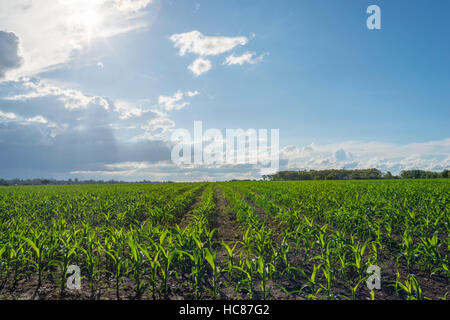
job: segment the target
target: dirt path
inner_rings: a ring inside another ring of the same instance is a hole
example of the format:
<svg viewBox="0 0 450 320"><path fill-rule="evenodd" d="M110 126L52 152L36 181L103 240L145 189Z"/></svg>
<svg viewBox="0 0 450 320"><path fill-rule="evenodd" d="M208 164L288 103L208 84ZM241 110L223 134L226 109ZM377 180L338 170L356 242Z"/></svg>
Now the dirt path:
<svg viewBox="0 0 450 320"><path fill-rule="evenodd" d="M224 196L223 191L219 187L215 186L216 204L218 213L215 220L212 224L212 227L218 229L217 238L219 244L222 240L229 245L234 242L242 239L242 233L240 229L234 213L229 211L228 207L228 203Z"/></svg>
<svg viewBox="0 0 450 320"><path fill-rule="evenodd" d="M215 236L217 254L217 258L223 271L226 268L229 257L226 249L221 245L222 241L228 245L231 249L235 246L236 242L242 240L243 235L235 215L228 207L229 204L224 195L222 190L216 184L214 187L217 213L214 220L211 225L212 227L217 229ZM237 299L234 290L231 286L226 287L220 289L220 299ZM229 281L226 272L220 275L220 282L225 283ZM240 244L236 244L235 253L240 249Z"/></svg>
<svg viewBox="0 0 450 320"><path fill-rule="evenodd" d="M254 211L257 215L260 222L264 223L269 229L273 230L272 235L272 239L279 245L281 244L283 237L283 230L282 223L276 220L262 208L257 205L250 199L246 196L237 190L234 191L240 193L242 197L247 203Z"/></svg>

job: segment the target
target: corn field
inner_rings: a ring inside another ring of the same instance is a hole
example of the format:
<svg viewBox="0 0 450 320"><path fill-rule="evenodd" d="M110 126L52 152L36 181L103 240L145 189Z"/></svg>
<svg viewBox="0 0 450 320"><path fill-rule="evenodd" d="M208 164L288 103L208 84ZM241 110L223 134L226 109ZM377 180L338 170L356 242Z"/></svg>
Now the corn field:
<svg viewBox="0 0 450 320"><path fill-rule="evenodd" d="M340 300L395 299L447 299L449 287L450 180L336 181L267 182L261 181L71 186L0 187L0 299L277 299L336 299ZM73 266L79 267L81 288L73 289L67 285L72 278ZM380 269L378 288L369 288L374 265Z"/></svg>

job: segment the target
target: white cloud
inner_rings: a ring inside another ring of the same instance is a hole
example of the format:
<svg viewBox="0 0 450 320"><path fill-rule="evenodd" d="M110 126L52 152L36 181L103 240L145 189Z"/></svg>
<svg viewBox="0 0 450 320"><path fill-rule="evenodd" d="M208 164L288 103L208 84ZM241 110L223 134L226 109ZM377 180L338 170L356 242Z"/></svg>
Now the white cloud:
<svg viewBox="0 0 450 320"><path fill-rule="evenodd" d="M174 121L171 120L167 118L155 118L151 120L141 128L145 130L152 132L156 131L160 131L162 133L166 133L170 129L174 127L175 125Z"/></svg>
<svg viewBox="0 0 450 320"><path fill-rule="evenodd" d="M44 71L55 69L68 62L73 56L76 51L81 49L90 42L98 38L106 38L132 31L146 29L151 22L142 10L148 6L151 0L41 0L37 1L23 0L6 1L0 1L0 30L9 30L15 33L21 40L23 63L19 68L9 71L8 76L12 79L17 79L22 76L32 76Z"/></svg>
<svg viewBox="0 0 450 320"><path fill-rule="evenodd" d="M144 114L148 112L152 112L154 111L150 110L144 108L144 104L150 103L149 102L149 100L143 100L136 102L131 102L123 100L118 100L114 102L114 106L115 106L114 110L120 114L120 119L125 120L134 117L140 117L144 115Z"/></svg>
<svg viewBox="0 0 450 320"><path fill-rule="evenodd" d="M145 180L160 181L211 181L231 179L248 179L253 178L257 175L259 171L242 165L217 167L209 166L193 166L189 165L183 166L177 166L169 160L163 160L156 162L128 162L107 164L100 170L91 170L75 171L69 172L73 175L81 175L85 178L95 177L104 178L124 179L130 181Z"/></svg>
<svg viewBox="0 0 450 320"><path fill-rule="evenodd" d="M281 158L285 164L284 169L321 169L344 168L352 169L355 168L377 168L383 171L391 171L396 174L402 170L417 169L440 171L450 167L450 138L438 141L433 141L421 143L412 143L401 145L377 142L369 142L351 141L327 145L318 145L314 144L301 148L294 146L289 146L280 150Z"/></svg>
<svg viewBox="0 0 450 320"><path fill-rule="evenodd" d="M47 123L49 127L55 127L55 124L49 122L47 119L40 115L32 117L26 118L11 112L4 112L0 109L0 122L13 122L21 124L40 124L47 125Z"/></svg>
<svg viewBox="0 0 450 320"><path fill-rule="evenodd" d="M390 171L395 174L403 170L417 168L427 170L440 171L450 168L450 138L445 140L397 145L375 142L368 143L352 141L326 145L312 144L304 147L288 146L281 149L281 170L345 168L351 169L356 168L377 168L385 172ZM195 164L187 165L177 165L168 160L162 160L157 162L136 161L107 164L97 170L74 171L70 174L83 175L84 178L103 177L133 181L145 179L164 181L170 180L175 181L195 181L261 178L261 168L254 165L245 164L223 165L199 165ZM158 121L154 121L156 129ZM380 148L386 148L383 152Z"/></svg>
<svg viewBox="0 0 450 320"><path fill-rule="evenodd" d="M13 120L17 118L16 114L9 112L4 112L0 110L0 118L7 120Z"/></svg>
<svg viewBox="0 0 450 320"><path fill-rule="evenodd" d="M216 55L222 54L231 50L238 46L246 45L249 39L245 37L235 37L213 36L206 36L196 30L190 32L171 35L170 40L174 43L174 47L179 49L179 54L182 56L189 52L203 56Z"/></svg>
<svg viewBox="0 0 450 320"><path fill-rule="evenodd" d="M28 118L27 120L28 122L33 123L43 124L47 124L48 122L44 117L40 116L34 116L36 117Z"/></svg>
<svg viewBox="0 0 450 320"><path fill-rule="evenodd" d="M168 111L177 110L181 109L190 104L188 102L184 102L182 101L183 97L183 93L179 90L172 96L160 96L158 101L160 105L161 105Z"/></svg>
<svg viewBox="0 0 450 320"><path fill-rule="evenodd" d="M57 97L64 105L66 109L85 109L91 104L96 104L107 110L109 109L109 104L105 97L85 95L82 91L61 87L39 79L28 79L24 78L19 82L26 93L11 96L2 98L3 100L16 101L24 101L51 96Z"/></svg>
<svg viewBox="0 0 450 320"><path fill-rule="evenodd" d="M197 58L192 64L188 66L188 70L190 70L194 75L199 76L209 71L212 67L211 61L201 58Z"/></svg>
<svg viewBox="0 0 450 320"><path fill-rule="evenodd" d="M166 111L180 110L190 104L189 102L183 101L185 95L192 98L200 93L197 91L191 92L193 91L189 91L185 93L184 93L180 90L179 90L172 96L159 96L158 102L160 106L162 106Z"/></svg>
<svg viewBox="0 0 450 320"><path fill-rule="evenodd" d="M129 142L133 143L141 141L162 141L169 142L170 138L170 134L175 126L175 122L167 117L158 117L152 119L148 121L144 124L140 126L140 129L144 131L143 133L137 135L132 137Z"/></svg>
<svg viewBox="0 0 450 320"><path fill-rule="evenodd" d="M199 95L199 92L197 91L187 91L186 94L187 95L190 97L193 97Z"/></svg>
<svg viewBox="0 0 450 320"><path fill-rule="evenodd" d="M236 56L232 54L225 59L227 60L223 63L229 65L235 65L237 64L242 65L245 63L254 64L262 62L266 54L262 54L259 56L255 58L256 54L255 52L247 52L240 56Z"/></svg>
<svg viewBox="0 0 450 320"><path fill-rule="evenodd" d="M23 59L20 55L20 43L19 39L15 33L9 32L0 31L0 79L4 78L7 72L11 70L19 68L23 64Z"/></svg>
<svg viewBox="0 0 450 320"><path fill-rule="evenodd" d="M73 175L76 174L78 175L83 174L96 174L108 176L112 176L120 174L122 176L129 176L134 174L138 174L140 171L148 169L152 167L152 164L148 162L124 162L120 163L106 164L104 166L106 170L94 171L73 171L69 173Z"/></svg>
<svg viewBox="0 0 450 320"><path fill-rule="evenodd" d="M143 168L147 168L149 165L149 163L147 162L122 162L124 163L106 164L105 166L106 168L111 169L131 170L134 170Z"/></svg>
<svg viewBox="0 0 450 320"><path fill-rule="evenodd" d="M147 7L153 0L115 0L114 3L117 8L122 11L129 12L137 12L142 9Z"/></svg>
<svg viewBox="0 0 450 320"><path fill-rule="evenodd" d="M28 118L23 116L16 120L17 115L10 112L1 112L0 117L1 122L26 122L40 124L46 123L50 126L56 123L55 128L64 128L65 124L69 129L82 132L96 128L104 128L113 129L115 138L132 143L148 140L168 140L166 133L175 126L175 122L168 118L168 111L174 111L182 109L191 103L187 101L200 94L197 90L183 91L179 90L171 96L160 96L156 105L151 105L149 99L130 101L119 99L112 102L103 97L88 95L80 90L67 88L62 84L54 84L47 81L35 78L31 79L23 78L19 81L11 81L7 85L12 88L8 91L9 96L4 97L0 96L0 100L19 102L25 102L31 100L37 100L31 106L43 111L42 117L34 117ZM30 117L29 110L24 109L22 114L26 114ZM52 132L56 134L61 131L53 130ZM47 120L49 116L52 122Z"/></svg>
<svg viewBox="0 0 450 320"><path fill-rule="evenodd" d="M92 175L92 174L108 176L115 176L119 175L127 177L134 174L138 174L141 170L146 170L152 167L152 164L148 162L121 162L123 163L104 164L105 170L91 171L73 171L69 174L76 175Z"/></svg>

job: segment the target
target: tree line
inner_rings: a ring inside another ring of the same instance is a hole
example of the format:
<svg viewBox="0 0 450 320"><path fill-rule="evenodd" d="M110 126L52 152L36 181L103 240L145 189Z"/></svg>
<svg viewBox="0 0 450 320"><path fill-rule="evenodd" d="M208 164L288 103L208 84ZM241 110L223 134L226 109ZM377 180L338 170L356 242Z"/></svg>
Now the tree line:
<svg viewBox="0 0 450 320"><path fill-rule="evenodd" d="M450 178L449 170L445 170L441 172L436 172L420 170L407 170L403 171L397 176L388 171L384 173L377 169L357 169L353 170L345 169L313 170L305 171L281 171L271 175L262 175L263 180L276 181L307 180L359 180L382 179L425 179ZM52 179L14 179L6 180L0 178L0 186L42 185L68 185L91 184L115 184L138 183L174 183L171 181L152 181L142 180L144 181L131 182L111 180L106 181L100 180L87 180L81 181L77 179L60 180ZM245 181L255 181L249 179ZM230 180L233 181L241 181L239 180Z"/></svg>
<svg viewBox="0 0 450 320"><path fill-rule="evenodd" d="M359 180L382 179L426 179L445 178L449 178L449 170L445 170L441 172L436 172L420 170L404 170L397 176L388 171L389 172L384 173L377 169L373 168L369 169L356 169L352 170L346 169L312 170L306 171L307 170L293 171L280 171L272 175L263 175L264 180L276 181L307 180Z"/></svg>
<svg viewBox="0 0 450 320"><path fill-rule="evenodd" d="M105 181L103 180L83 180L83 181L76 179L61 180L51 179L42 179L11 179L10 180L0 179L0 186L23 186L30 185L28 186L51 185L78 185L101 184L116 184L139 183L162 183L158 181L149 181L145 180L137 182L131 182L112 180ZM166 181L164 182L171 183L171 181Z"/></svg>

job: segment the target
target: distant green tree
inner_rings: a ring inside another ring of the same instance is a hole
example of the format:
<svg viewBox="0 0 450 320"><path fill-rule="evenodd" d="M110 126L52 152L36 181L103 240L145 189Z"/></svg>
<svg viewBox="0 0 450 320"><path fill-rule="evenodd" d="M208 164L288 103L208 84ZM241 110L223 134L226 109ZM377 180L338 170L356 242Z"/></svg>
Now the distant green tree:
<svg viewBox="0 0 450 320"><path fill-rule="evenodd" d="M384 174L383 178L388 179L393 179L394 177L390 171L389 171L385 174Z"/></svg>

